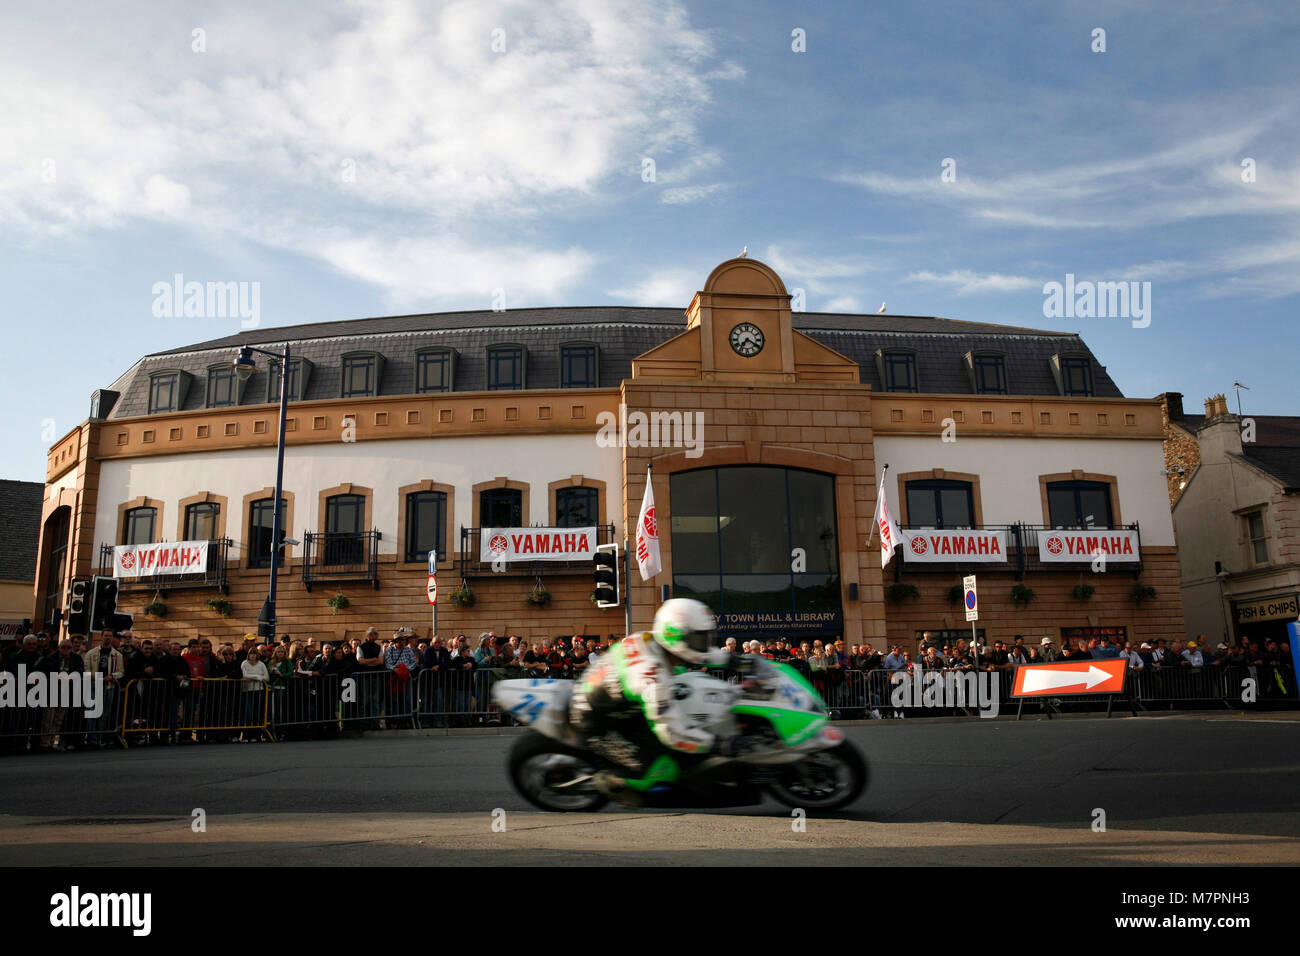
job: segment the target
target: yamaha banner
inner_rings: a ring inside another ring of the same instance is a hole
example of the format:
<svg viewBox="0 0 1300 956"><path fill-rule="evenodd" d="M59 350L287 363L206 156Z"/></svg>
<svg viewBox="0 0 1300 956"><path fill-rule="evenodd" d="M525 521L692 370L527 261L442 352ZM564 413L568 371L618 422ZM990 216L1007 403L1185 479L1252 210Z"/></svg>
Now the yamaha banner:
<svg viewBox="0 0 1300 956"><path fill-rule="evenodd" d="M1088 529L1084 530L1038 530L1039 560L1045 562L1075 562L1092 560L1103 555L1107 562L1138 562L1141 558L1137 531Z"/></svg>
<svg viewBox="0 0 1300 956"><path fill-rule="evenodd" d="M114 578L124 578L161 575L205 574L207 569L208 540L183 542L116 546L114 550Z"/></svg>
<svg viewBox="0 0 1300 956"><path fill-rule="evenodd" d="M968 530L926 530L904 532L905 544L902 549L905 560L909 563L938 563L959 561L963 563L998 563L1007 561L1007 534L1004 530L990 531Z"/></svg>
<svg viewBox="0 0 1300 956"><path fill-rule="evenodd" d="M593 560L597 541L597 527L583 528L483 528L480 537L480 559L485 562L551 561Z"/></svg>

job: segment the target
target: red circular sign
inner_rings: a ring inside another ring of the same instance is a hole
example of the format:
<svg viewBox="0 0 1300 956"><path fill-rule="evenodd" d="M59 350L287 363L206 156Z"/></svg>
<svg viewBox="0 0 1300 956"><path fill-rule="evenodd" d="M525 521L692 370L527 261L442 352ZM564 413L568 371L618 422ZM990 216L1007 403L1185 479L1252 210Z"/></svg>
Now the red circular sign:
<svg viewBox="0 0 1300 956"><path fill-rule="evenodd" d="M1053 554L1060 554L1064 546L1061 538L1057 536L1052 536L1047 539L1046 546L1048 551Z"/></svg>
<svg viewBox="0 0 1300 956"><path fill-rule="evenodd" d="M135 561L135 554L131 551L127 551L122 554L120 562L124 570L129 570L133 568Z"/></svg>
<svg viewBox="0 0 1300 956"><path fill-rule="evenodd" d="M657 538L657 523L655 513L655 508L652 507L647 510L644 520L644 528L647 535L653 538Z"/></svg>
<svg viewBox="0 0 1300 956"><path fill-rule="evenodd" d="M508 548L508 543L507 538L503 535L495 535L490 539L489 546L489 550L495 555L499 555L505 552Z"/></svg>
<svg viewBox="0 0 1300 956"><path fill-rule="evenodd" d="M927 543L924 537L917 536L910 539L910 547L913 553L920 555L925 554L928 549Z"/></svg>

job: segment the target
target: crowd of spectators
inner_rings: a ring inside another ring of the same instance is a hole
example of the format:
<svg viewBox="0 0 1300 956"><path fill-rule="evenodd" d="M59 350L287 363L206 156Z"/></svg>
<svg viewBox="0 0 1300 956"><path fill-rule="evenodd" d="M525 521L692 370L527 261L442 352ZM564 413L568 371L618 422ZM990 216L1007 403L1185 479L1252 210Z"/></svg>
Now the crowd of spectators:
<svg viewBox="0 0 1300 956"><path fill-rule="evenodd" d="M181 642L105 631L89 641L74 636L55 643L42 631L0 650L0 671L103 673L106 698L102 716L86 719L65 708L10 708L0 714L0 750L91 749L119 745L118 726L125 705L128 727L146 729L131 741L157 745L261 739L251 728L266 723L336 729L350 717L361 730L410 726L415 708L439 726L502 722L488 702L488 676L580 679L590 663L619 637L530 639L486 632L473 641L468 635L419 639L412 628L399 628L386 640L371 626L362 637L321 643L284 636L266 643L250 633L240 642L219 643L200 637ZM1194 641L1113 642L1107 635L1083 640L1063 639L1058 650L1053 639L997 641L976 651L965 638L941 642L925 631L917 655L895 643L884 654L870 644L782 639L725 642L733 660L727 672L739 675L744 654L786 663L802 673L831 702L844 699L849 673L904 670L1009 671L1018 665L1076 660L1125 658L1129 670L1205 674L1227 666L1263 668L1265 694L1291 695L1289 645L1273 640L1209 647L1201 635ZM358 676L359 699L346 713L339 692L342 678Z"/></svg>

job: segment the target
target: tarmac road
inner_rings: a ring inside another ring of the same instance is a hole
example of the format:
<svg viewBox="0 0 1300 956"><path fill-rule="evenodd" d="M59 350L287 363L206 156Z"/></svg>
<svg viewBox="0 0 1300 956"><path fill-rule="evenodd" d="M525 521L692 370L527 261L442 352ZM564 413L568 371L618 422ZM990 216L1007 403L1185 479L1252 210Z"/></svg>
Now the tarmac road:
<svg viewBox="0 0 1300 956"><path fill-rule="evenodd" d="M788 809L771 801L757 807L705 812L604 810L596 814L546 814L535 811L510 789L503 766L513 734L440 735L392 732L330 742L190 746L0 758L0 865L428 864L631 864L842 865L1044 864L1063 865L1300 863L1300 714L1242 715L1224 712L1191 715L1012 721L885 720L844 728L871 761L872 783L859 803L833 816L812 816L797 833ZM205 811L206 832L193 832L194 809ZM1092 829L1097 808L1105 812L1105 833Z"/></svg>

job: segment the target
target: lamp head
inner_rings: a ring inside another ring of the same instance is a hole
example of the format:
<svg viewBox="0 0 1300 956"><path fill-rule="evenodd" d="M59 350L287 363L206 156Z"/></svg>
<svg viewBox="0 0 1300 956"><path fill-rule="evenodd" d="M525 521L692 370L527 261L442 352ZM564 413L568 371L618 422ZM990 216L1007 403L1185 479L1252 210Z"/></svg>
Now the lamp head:
<svg viewBox="0 0 1300 956"><path fill-rule="evenodd" d="M246 382L256 370L256 364L253 358L251 349L246 346L240 348L237 358L232 363L232 367L240 382Z"/></svg>

